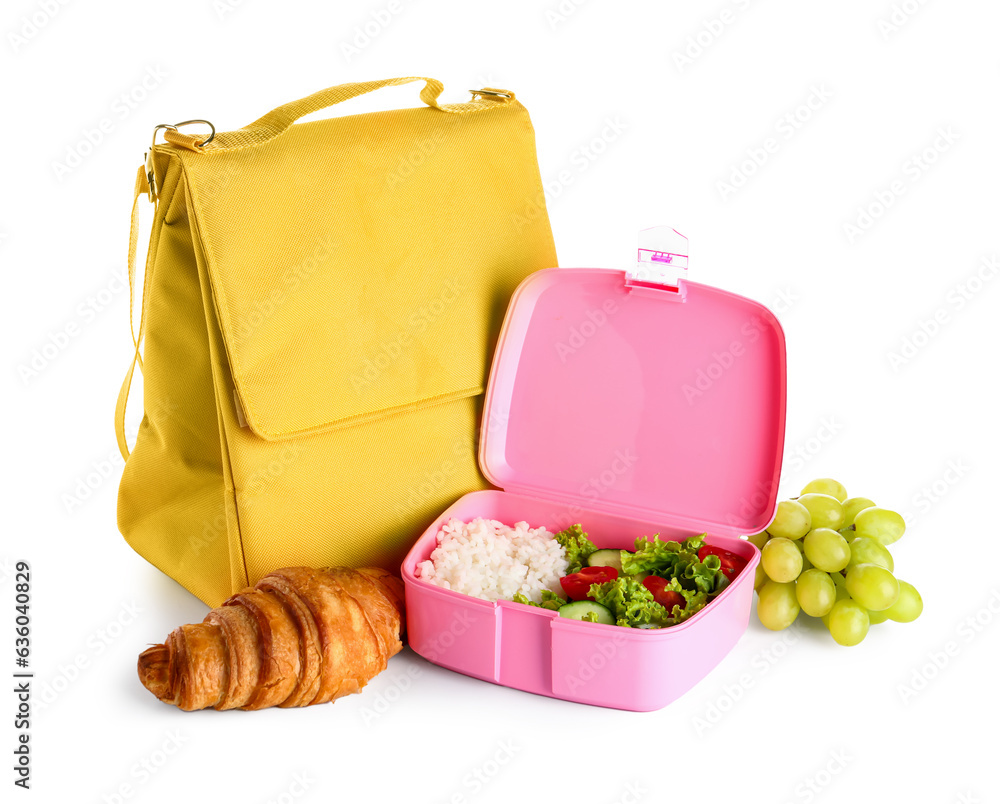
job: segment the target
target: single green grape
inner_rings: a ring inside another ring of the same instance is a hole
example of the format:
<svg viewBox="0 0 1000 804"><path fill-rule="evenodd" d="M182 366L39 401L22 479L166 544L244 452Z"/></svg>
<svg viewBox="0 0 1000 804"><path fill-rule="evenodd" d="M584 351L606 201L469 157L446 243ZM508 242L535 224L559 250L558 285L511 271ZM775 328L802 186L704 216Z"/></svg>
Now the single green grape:
<svg viewBox="0 0 1000 804"><path fill-rule="evenodd" d="M843 505L834 497L826 494L812 492L800 496L797 501L809 511L811 522L811 529L828 528L835 530L843 527L844 515Z"/></svg>
<svg viewBox="0 0 1000 804"><path fill-rule="evenodd" d="M759 592L761 588L769 580L762 565L758 563L755 571L754 590Z"/></svg>
<svg viewBox="0 0 1000 804"><path fill-rule="evenodd" d="M874 538L883 545L888 545L898 540L905 531L905 522L902 516L894 511L877 507L869 507L858 513L855 518L854 525L858 536L866 536Z"/></svg>
<svg viewBox="0 0 1000 804"><path fill-rule="evenodd" d="M798 616L800 609L796 596L794 583L781 583L769 581L760 589L757 609L758 617L763 625L770 630L783 630L792 624Z"/></svg>
<svg viewBox="0 0 1000 804"><path fill-rule="evenodd" d="M856 515L862 510L869 507L874 507L876 504L872 500L862 497L852 497L843 501L844 515L844 520L843 527L848 527L854 523Z"/></svg>
<svg viewBox="0 0 1000 804"><path fill-rule="evenodd" d="M835 583L835 590L836 596L835 603L841 600L851 600L850 595L844 585L838 584ZM829 627L829 621L830 611L825 615L823 615L822 620L825 626ZM831 578L836 578L840 573L831 574Z"/></svg>
<svg viewBox="0 0 1000 804"><path fill-rule="evenodd" d="M850 547L844 538L835 530L828 528L816 528L808 533L804 540L805 555L816 568L828 572L837 572L847 567L851 554Z"/></svg>
<svg viewBox="0 0 1000 804"><path fill-rule="evenodd" d="M799 575L802 569L802 556L792 540L775 536L769 540L762 551L761 565L770 579L779 583L787 583L795 580Z"/></svg>
<svg viewBox="0 0 1000 804"><path fill-rule="evenodd" d="M899 583L888 569L878 565L861 563L850 567L847 572L846 579L846 587L852 598L869 610L880 611L887 609L895 603L898 598L900 591Z"/></svg>
<svg viewBox="0 0 1000 804"><path fill-rule="evenodd" d="M822 493L833 497L842 503L848 498L847 491L843 484L831 478L820 478L810 482L804 487L800 493L802 495L809 493Z"/></svg>
<svg viewBox="0 0 1000 804"><path fill-rule="evenodd" d="M899 595L897 599L884 613L888 618L901 623L911 622L918 618L924 609L922 599L917 589L907 582L899 580Z"/></svg>
<svg viewBox="0 0 1000 804"><path fill-rule="evenodd" d="M851 646L859 644L867 635L870 625L869 615L865 607L855 600L847 598L836 601L828 616L827 622L830 633L837 643L844 646Z"/></svg>
<svg viewBox="0 0 1000 804"><path fill-rule="evenodd" d="M760 592L759 591L763 585L769 581L769 579L766 574L762 565L759 562L755 570L754 587L754 591Z"/></svg>
<svg viewBox="0 0 1000 804"><path fill-rule="evenodd" d="M869 610L868 613L871 626L872 625L881 624L889 619L888 610L878 611L873 611Z"/></svg>
<svg viewBox="0 0 1000 804"><path fill-rule="evenodd" d="M796 582L796 598L803 612L811 616L822 617L830 611L837 598L836 586L828 573L817 569L808 569L801 573Z"/></svg>
<svg viewBox="0 0 1000 804"><path fill-rule="evenodd" d="M775 515L767 530L771 536L793 539L800 539L812 528L810 511L799 502L792 500L786 500L778 503Z"/></svg>
<svg viewBox="0 0 1000 804"><path fill-rule="evenodd" d="M849 542L851 555L848 567L863 563L869 563L878 565L892 572L894 568L894 561L888 549L872 537L859 536Z"/></svg>
<svg viewBox="0 0 1000 804"><path fill-rule="evenodd" d="M746 537L748 541L756 546L760 551L766 543L769 537L768 531L762 531L755 534L751 534Z"/></svg>

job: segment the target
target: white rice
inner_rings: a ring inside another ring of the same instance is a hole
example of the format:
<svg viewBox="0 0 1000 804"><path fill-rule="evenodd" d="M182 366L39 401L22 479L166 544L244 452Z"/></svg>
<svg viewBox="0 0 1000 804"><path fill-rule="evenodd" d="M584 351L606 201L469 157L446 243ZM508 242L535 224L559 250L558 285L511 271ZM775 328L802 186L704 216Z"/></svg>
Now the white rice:
<svg viewBox="0 0 1000 804"><path fill-rule="evenodd" d="M468 523L453 518L443 526L437 537L437 546L429 558L417 566L416 575L424 580L444 588L489 601L508 600L519 593L538 603L543 589L562 595L559 578L565 574L568 567L564 549L545 528L531 529L526 522L518 522L512 528L496 521L477 518Z"/></svg>

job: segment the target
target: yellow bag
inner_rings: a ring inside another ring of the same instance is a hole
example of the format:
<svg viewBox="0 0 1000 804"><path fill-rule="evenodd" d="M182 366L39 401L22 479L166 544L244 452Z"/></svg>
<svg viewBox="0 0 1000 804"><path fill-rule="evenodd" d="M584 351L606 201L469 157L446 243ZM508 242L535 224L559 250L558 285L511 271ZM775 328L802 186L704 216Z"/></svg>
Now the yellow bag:
<svg viewBox="0 0 1000 804"><path fill-rule="evenodd" d="M410 77L337 86L278 108L245 128L208 137L165 126L166 144L155 144L136 180L136 202L144 190L156 202L135 358L119 394L115 432L126 463L118 498L118 526L132 548L211 606L281 565L381 565L396 571L412 540L460 494L487 486L477 464L478 424L490 357L510 295L527 273L556 264L528 113L509 91L487 89L474 93L470 103L439 105L440 81ZM292 124L306 114L381 87L423 80L422 107ZM136 363L144 373L144 414L131 456L124 435L125 406ZM136 208L134 204L129 271L134 265Z"/></svg>

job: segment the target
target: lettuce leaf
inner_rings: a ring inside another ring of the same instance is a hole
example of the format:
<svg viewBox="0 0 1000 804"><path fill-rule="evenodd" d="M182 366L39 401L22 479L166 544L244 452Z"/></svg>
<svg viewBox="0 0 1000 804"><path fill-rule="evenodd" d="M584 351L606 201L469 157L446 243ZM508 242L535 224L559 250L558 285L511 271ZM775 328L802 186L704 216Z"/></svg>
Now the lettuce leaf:
<svg viewBox="0 0 1000 804"><path fill-rule="evenodd" d="M548 589L541 590L541 602L537 603L532 601L526 596L520 593L516 593L512 599L515 602L531 606L543 608L556 611L569 601L559 596Z"/></svg>
<svg viewBox="0 0 1000 804"><path fill-rule="evenodd" d="M672 574L672 569L676 565L682 547L681 543L674 541L661 541L657 533L651 541L643 537L638 538L635 543L635 552L631 554L623 551L621 560L623 573L627 575L634 575L640 572L654 573L668 577Z"/></svg>
<svg viewBox="0 0 1000 804"><path fill-rule="evenodd" d="M706 606L709 601L709 593L704 591L685 588L678 579L674 578L668 584L666 588L680 593L686 602L685 608L674 607L668 625L672 625L682 622L695 614ZM724 578L722 572L718 573Z"/></svg>
<svg viewBox="0 0 1000 804"><path fill-rule="evenodd" d="M618 626L633 627L644 625L665 626L670 616L663 606L655 602L653 596L643 584L634 578L624 575L613 581L591 585L588 597L607 607L615 618Z"/></svg>
<svg viewBox="0 0 1000 804"><path fill-rule="evenodd" d="M711 593L715 591L718 576L725 577L721 571L721 563L718 556L711 554L706 556L704 562L698 561L696 556L693 562L686 564L679 577L688 583L681 583L688 588L693 588L706 593Z"/></svg>
<svg viewBox="0 0 1000 804"><path fill-rule="evenodd" d="M669 579L684 572L688 565L698 562L697 552L704 544L704 534L687 538L683 542L673 541L662 541L657 533L652 540L641 537L635 541L635 552L631 555L622 553L622 567L625 574L633 575L639 572L653 573Z"/></svg>
<svg viewBox="0 0 1000 804"><path fill-rule="evenodd" d="M716 555L706 555L704 563L698 559L698 552L705 542L704 534L687 538L683 541L661 541L657 534L651 541L641 537L635 541L635 554L622 553L622 566L624 574L633 575L639 572L655 574L670 580L676 578L684 589L701 591L710 594L717 594L728 584L728 580L721 571L721 563Z"/></svg>
<svg viewBox="0 0 1000 804"><path fill-rule="evenodd" d="M580 524L576 524L558 533L554 537L559 544L564 547L569 565L566 571L567 575L579 572L586 563L590 555L599 549L590 541Z"/></svg>
<svg viewBox="0 0 1000 804"><path fill-rule="evenodd" d="M666 588L679 592L687 603L683 609L676 605L671 613L656 602L651 592L639 581L624 574L614 581L590 586L588 597L607 607L615 618L617 625L627 627L668 627L688 619L708 604L708 594L703 591L684 588L676 578L671 580Z"/></svg>

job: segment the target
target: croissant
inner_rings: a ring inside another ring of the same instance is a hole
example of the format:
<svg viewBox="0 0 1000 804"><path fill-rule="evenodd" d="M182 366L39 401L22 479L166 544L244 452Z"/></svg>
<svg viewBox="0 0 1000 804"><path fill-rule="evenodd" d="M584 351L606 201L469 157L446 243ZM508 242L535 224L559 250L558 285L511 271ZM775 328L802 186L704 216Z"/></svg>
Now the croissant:
<svg viewBox="0 0 1000 804"><path fill-rule="evenodd" d="M273 706L292 707L324 703L361 690L402 647L400 638L405 628L402 581L380 568L353 569L292 567L274 571L207 614L203 623L183 625L173 631L163 644L153 645L138 656L138 673L142 684L160 700L188 711L207 708L255 710Z"/></svg>

